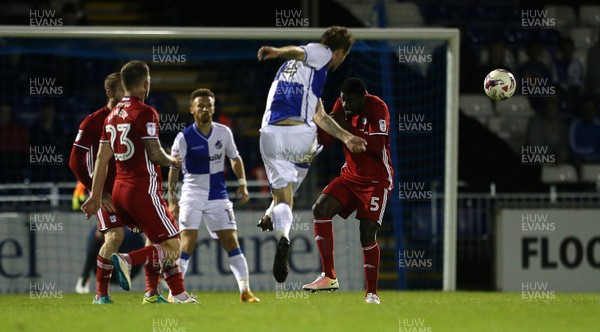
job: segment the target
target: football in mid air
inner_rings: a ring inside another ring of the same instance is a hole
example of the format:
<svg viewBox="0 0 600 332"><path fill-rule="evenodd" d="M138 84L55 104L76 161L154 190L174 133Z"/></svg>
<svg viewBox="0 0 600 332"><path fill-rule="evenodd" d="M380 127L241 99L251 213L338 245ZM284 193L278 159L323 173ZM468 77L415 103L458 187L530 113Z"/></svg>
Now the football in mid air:
<svg viewBox="0 0 600 332"><path fill-rule="evenodd" d="M513 74L506 70L502 69L495 69L489 73L486 77L484 81L484 90L487 96L494 100L505 100L511 97L514 93L516 89L516 82Z"/></svg>

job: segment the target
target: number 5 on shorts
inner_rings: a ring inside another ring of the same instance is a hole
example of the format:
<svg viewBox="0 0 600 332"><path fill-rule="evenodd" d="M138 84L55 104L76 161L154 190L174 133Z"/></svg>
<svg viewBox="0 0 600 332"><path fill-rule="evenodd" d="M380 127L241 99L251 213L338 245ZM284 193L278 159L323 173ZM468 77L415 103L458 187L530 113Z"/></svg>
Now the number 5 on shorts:
<svg viewBox="0 0 600 332"><path fill-rule="evenodd" d="M372 196L374 197L371 197L370 207L370 211L378 211L380 208L379 201L380 197Z"/></svg>

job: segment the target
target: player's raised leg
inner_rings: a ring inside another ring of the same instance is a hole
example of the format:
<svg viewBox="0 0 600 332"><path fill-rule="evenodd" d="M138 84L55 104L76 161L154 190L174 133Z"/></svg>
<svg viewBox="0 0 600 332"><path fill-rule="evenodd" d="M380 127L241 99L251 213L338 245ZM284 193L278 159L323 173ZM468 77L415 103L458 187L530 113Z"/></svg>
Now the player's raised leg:
<svg viewBox="0 0 600 332"><path fill-rule="evenodd" d="M333 291L339 289L339 285L334 268L334 238L332 222L332 218L343 210L342 204L335 198L327 194L322 194L313 206L313 219L315 235L315 239L320 255L322 267L322 273L316 280L311 283L304 285L303 289L309 291Z"/></svg>
<svg viewBox="0 0 600 332"><path fill-rule="evenodd" d="M168 285L173 295L175 303L196 303L184 289L182 274L177 262L180 255L179 231L165 203L156 196L156 200L148 195L142 195L142 191L135 187L121 186L118 182L114 189L116 206L120 208L120 202L126 197L135 197L139 205L135 207L130 207L130 211L137 216L136 220L146 220L140 225L149 239L153 244L125 254L114 254L112 259L122 287L127 290L132 286L129 275L131 266L144 264L147 272L153 272L152 284L147 284L148 298L157 295L158 273L162 273L163 278ZM145 299L143 303L163 303L162 299L155 301Z"/></svg>
<svg viewBox="0 0 600 332"><path fill-rule="evenodd" d="M278 189L272 189L274 204L272 212L275 234L277 240L277 244L273 267L273 275L277 282L284 282L287 278L289 271L289 258L291 246L289 235L293 218L292 211L293 193L292 195L291 183L288 183L284 188Z"/></svg>
<svg viewBox="0 0 600 332"><path fill-rule="evenodd" d="M132 266L139 265L149 265L154 267L159 266L161 260L164 256L164 252L161 246L157 244L151 244L153 245L146 246L140 249L132 251L128 253L116 253L112 255L111 260L115 268L115 272L117 273L118 279L121 286L124 290L130 290L131 286L130 272Z"/></svg>
<svg viewBox="0 0 600 332"><path fill-rule="evenodd" d="M294 164L294 160L301 160L310 153L315 139L316 128L303 126L289 126L269 125L261 128L260 145L260 150L271 188L274 205L272 212L273 224L277 241L277 247L273 267L273 274L277 282L284 282L287 278L289 271L290 240L289 235L293 218L292 214L293 200L293 184L298 182L298 172ZM295 140L288 140L290 136L294 136Z"/></svg>
<svg viewBox="0 0 600 332"><path fill-rule="evenodd" d="M295 166L297 173L297 182L292 182L292 195L294 196L301 185L307 174L309 169L310 165L309 163L296 163ZM272 231L274 230L272 218L272 211L275 205L275 201L273 199L270 205L265 212L264 216L260 219L257 225L263 231ZM318 150L315 154L315 156L323 150L321 145Z"/></svg>
<svg viewBox="0 0 600 332"><path fill-rule="evenodd" d="M240 294L240 302L258 302L261 300L255 296L250 289L250 285L247 261L239 245L237 237L237 231L234 229L228 229L222 230L216 232L221 245L228 254L230 267L237 281Z"/></svg>

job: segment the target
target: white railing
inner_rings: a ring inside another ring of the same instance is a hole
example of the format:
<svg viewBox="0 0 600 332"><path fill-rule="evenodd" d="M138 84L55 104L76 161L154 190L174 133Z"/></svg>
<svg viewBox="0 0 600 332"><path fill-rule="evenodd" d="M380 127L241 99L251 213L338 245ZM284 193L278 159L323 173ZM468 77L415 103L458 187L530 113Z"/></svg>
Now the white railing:
<svg viewBox="0 0 600 332"><path fill-rule="evenodd" d="M59 207L63 203L71 204L73 195L73 191L76 185L76 182L44 182L42 183L18 183L0 184L0 206L7 203L16 203L20 204L48 202L50 207L55 208ZM272 195L268 192L261 191L261 188L268 187L268 182L265 180L248 180L247 183L251 198L258 199L270 199ZM237 188L237 181L226 181L227 188ZM162 186L166 189L166 181ZM231 192L229 198L234 198Z"/></svg>

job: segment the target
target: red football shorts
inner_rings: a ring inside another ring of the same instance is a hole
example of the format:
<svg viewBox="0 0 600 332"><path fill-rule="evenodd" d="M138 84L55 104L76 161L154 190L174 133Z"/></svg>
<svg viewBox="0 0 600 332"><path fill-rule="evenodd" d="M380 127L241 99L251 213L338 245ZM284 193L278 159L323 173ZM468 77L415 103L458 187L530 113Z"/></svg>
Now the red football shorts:
<svg viewBox="0 0 600 332"><path fill-rule="evenodd" d="M123 220L126 225L133 225L138 226L153 243L159 243L169 238L178 236L179 230L173 217L168 209L167 203L162 198L157 190L152 190L149 195L148 185L127 183L128 182L115 181L112 197L114 207Z"/></svg>
<svg viewBox="0 0 600 332"><path fill-rule="evenodd" d="M343 208L339 215L346 219L356 210L356 218L360 220L368 220L382 224L382 220L389 197L391 193L388 186L380 185L363 185L348 181L343 178L338 176L322 191L322 194L330 195L340 202Z"/></svg>
<svg viewBox="0 0 600 332"><path fill-rule="evenodd" d="M108 212L101 208L96 214L98 222L98 227L101 232L107 231L107 230L115 228L124 227L123 220L117 212L113 213Z"/></svg>

